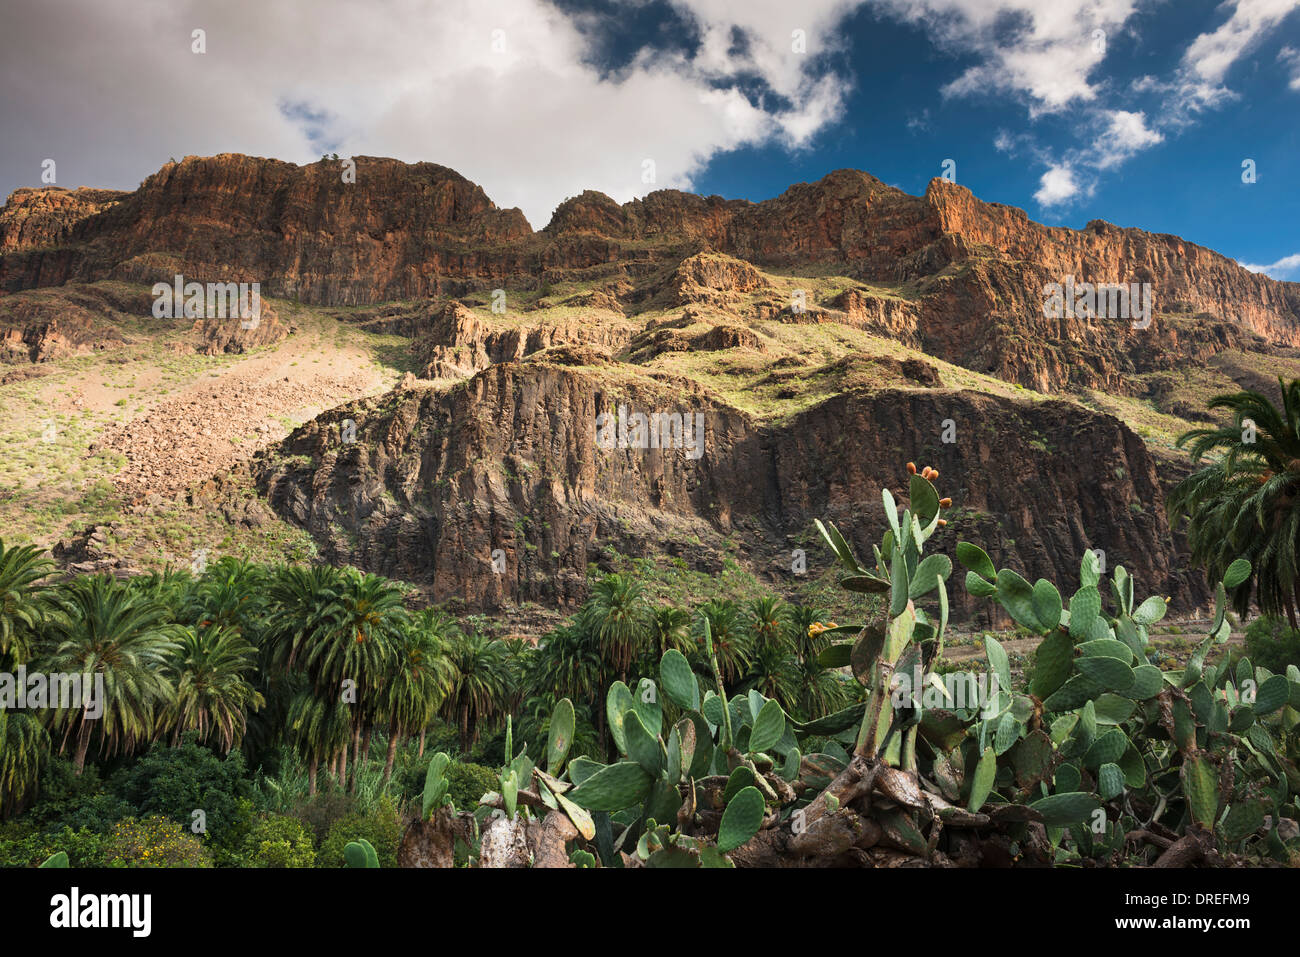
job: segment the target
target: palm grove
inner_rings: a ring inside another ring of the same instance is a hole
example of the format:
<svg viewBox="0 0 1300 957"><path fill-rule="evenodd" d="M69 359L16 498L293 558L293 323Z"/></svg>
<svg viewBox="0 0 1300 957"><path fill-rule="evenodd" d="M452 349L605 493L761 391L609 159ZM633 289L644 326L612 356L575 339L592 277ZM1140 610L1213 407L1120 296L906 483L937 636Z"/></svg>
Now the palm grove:
<svg viewBox="0 0 1300 957"><path fill-rule="evenodd" d="M351 568L261 565L225 557L197 575L172 571L119 580L105 576L56 581L52 564L36 547L0 545L0 670L103 676L102 713L92 717L83 706L0 712L0 811L11 817L38 796L42 769L53 755L65 756L79 775L88 762L119 763L154 746L176 746L187 735L222 754L240 749L250 767L278 766L286 755L302 763L310 795L325 787L355 790L364 771L381 763L387 781L400 748L422 757L430 728L452 728L463 756L512 714L522 740L543 740L551 708L563 697L595 703L611 681L629 676L671 647L695 656L697 630L709 619L728 678L778 698L792 714L822 713L846 703L850 687L838 674L817 667L816 656L826 643L811 627L819 612L764 596L743 608L727 600L705 603L694 614L679 606L653 606L633 579L616 573L599 579L581 612L537 641L490 637L479 618L462 623L438 608L409 611L405 585ZM576 750L599 756L606 747L603 708L587 706L579 715Z"/></svg>
<svg viewBox="0 0 1300 957"><path fill-rule="evenodd" d="M765 595L743 603L715 599L693 608L651 602L633 577L614 573L595 580L584 608L536 642L491 636L480 617L460 621L436 607L410 611L406 585L351 568L266 566L225 557L197 575L172 571L119 580L106 576L60 580L40 549L0 544L0 674L17 670L102 676L102 713L90 718L82 706L0 710L0 818L14 818L37 801L51 767L62 764L80 776L88 764L120 767L152 749L197 745L222 755L239 752L250 768L301 771L307 793L356 791L363 776L377 776L388 789L399 754L421 759L430 732L449 733L464 757L512 716L516 741L545 742L550 714L563 697L579 703L573 752L607 758L611 746L602 702L610 683L650 671L669 648L684 652L698 673L708 673L700 639L707 623L721 675L729 688L758 690L798 719L814 719L861 699L861 686L816 661L829 641L822 635L822 611ZM1236 557L1250 558L1254 571L1231 596L1242 615L1253 605L1296 624L1296 546L1300 525L1300 382L1281 384L1282 408L1255 391L1217 397L1210 408L1227 410L1232 421L1183 435L1195 461L1214 457L1180 483L1170 497L1170 514L1186 517L1194 560L1217 578Z"/></svg>

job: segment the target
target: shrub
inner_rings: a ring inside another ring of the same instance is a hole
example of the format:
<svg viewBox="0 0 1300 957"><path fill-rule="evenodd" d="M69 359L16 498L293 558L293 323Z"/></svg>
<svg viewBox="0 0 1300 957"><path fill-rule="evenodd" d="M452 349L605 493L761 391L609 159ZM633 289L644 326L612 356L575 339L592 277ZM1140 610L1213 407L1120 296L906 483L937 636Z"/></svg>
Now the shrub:
<svg viewBox="0 0 1300 957"><path fill-rule="evenodd" d="M111 867L212 867L212 856L199 838L188 832L179 824L159 814L152 814L140 820L128 818L117 823L105 849L105 865Z"/></svg>
<svg viewBox="0 0 1300 957"><path fill-rule="evenodd" d="M337 822L348 816L358 812L358 803L355 797L343 791L330 789L295 803L291 815L305 825L312 833L314 845L322 847L332 828Z"/></svg>
<svg viewBox="0 0 1300 957"><path fill-rule="evenodd" d="M99 867L104 865L104 846L107 841L105 836L87 828L75 830L67 826L58 831L42 832L34 829L29 822L12 822L0 829L0 867L35 867L61 849L68 854L71 866L82 867Z"/></svg>
<svg viewBox="0 0 1300 957"><path fill-rule="evenodd" d="M381 867L395 867L397 850L402 834L402 827L399 813L390 799L384 795L370 811L353 810L335 822L331 827L318 855L318 867L345 867L344 848L348 843L363 838L369 841L377 852Z"/></svg>
<svg viewBox="0 0 1300 957"><path fill-rule="evenodd" d="M250 780L244 776L243 756L236 750L223 759L211 750L196 743L193 735L187 735L179 748L157 744L131 768L114 776L112 783L116 794L143 814L156 813L165 815L189 828L195 810L203 811L206 837L218 851L218 862L225 863L225 854L238 852L242 848L256 810L253 800L255 791Z"/></svg>
<svg viewBox="0 0 1300 957"><path fill-rule="evenodd" d="M316 856L310 831L297 819L284 815L271 815L258 820L253 824L245 843L245 866L272 868L302 868L315 866Z"/></svg>
<svg viewBox="0 0 1300 957"><path fill-rule="evenodd" d="M448 767L446 775L449 785L448 793L456 810L472 810L477 807L480 798L486 793L500 788L499 776L494 769L474 763L453 761Z"/></svg>
<svg viewBox="0 0 1300 957"><path fill-rule="evenodd" d="M137 814L139 809L105 789L96 767L88 763L81 776L76 775L71 761L61 757L53 757L43 770L38 800L24 816L40 831L67 825L75 831L85 829L102 834L108 833L116 822L123 818Z"/></svg>
<svg viewBox="0 0 1300 957"><path fill-rule="evenodd" d="M1246 628L1244 641L1246 655L1254 666L1261 666L1276 674L1285 674L1287 665L1294 664L1300 667L1300 632L1290 628L1284 619L1274 616L1264 616L1255 620Z"/></svg>

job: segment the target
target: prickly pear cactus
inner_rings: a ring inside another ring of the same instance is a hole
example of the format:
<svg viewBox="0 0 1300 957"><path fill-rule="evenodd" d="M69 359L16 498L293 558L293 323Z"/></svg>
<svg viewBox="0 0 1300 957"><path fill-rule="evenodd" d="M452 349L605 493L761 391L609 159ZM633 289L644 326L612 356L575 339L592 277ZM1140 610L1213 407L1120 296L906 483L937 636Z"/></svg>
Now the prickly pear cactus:
<svg viewBox="0 0 1300 957"><path fill-rule="evenodd" d="M936 490L937 470L908 465L906 505L882 490L887 527L865 565L834 524L815 523L843 573L842 588L868 598L874 614L862 624L812 627L831 642L817 658L822 667L845 669L863 686L860 703L806 722L796 721L758 691L728 695L706 618L703 622L703 656L694 662L676 649L664 653L656 675L610 685L604 704L617 759L607 763L567 755L574 731L574 710L567 698L554 709L542 769L514 747L509 729L501 792L486 795L476 817L541 823L566 836L556 866L728 867L738 865L840 864L957 866L1102 863L1213 863L1286 858L1300 851L1296 834L1300 708L1300 669L1277 676L1244 660L1234 667L1207 662L1229 636L1225 596L1249 575L1249 563L1235 562L1218 585L1217 613L1208 632L1181 671L1162 671L1148 655L1148 628L1164 616L1167 601L1157 596L1137 602L1135 582L1121 566L1107 578L1095 553L1084 553L1079 587L1068 600L1046 579L1031 583L1011 569L998 570L982 548L962 541L955 550L969 595L998 603L1022 630L1040 639L1027 679L1020 683L1000 642L988 636L982 668L964 675L938 672L948 626L951 559L924 551L952 503ZM431 766L425 802L437 801L439 772Z"/></svg>

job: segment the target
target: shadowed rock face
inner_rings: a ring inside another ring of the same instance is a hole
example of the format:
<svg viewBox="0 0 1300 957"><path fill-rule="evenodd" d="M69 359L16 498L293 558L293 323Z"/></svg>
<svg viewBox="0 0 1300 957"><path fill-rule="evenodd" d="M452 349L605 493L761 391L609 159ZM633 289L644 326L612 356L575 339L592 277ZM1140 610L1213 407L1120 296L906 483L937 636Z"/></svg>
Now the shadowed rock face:
<svg viewBox="0 0 1300 957"><path fill-rule="evenodd" d="M528 600L571 610L585 598L585 571L608 544L630 555L676 554L700 571L721 571L726 537L738 533L755 568L773 573L789 569L791 549L804 542L813 518L831 517L866 555L884 519L879 486L886 481L905 502L902 461L911 450L940 470L939 488L964 504L957 529L932 541L951 554L959 536L982 542L997 563L1071 587L1085 548L1101 548L1111 565L1122 563L1144 583L1187 606L1204 600L1204 584L1170 565L1173 548L1153 459L1140 439L1118 420L1065 402L1023 403L957 390L844 393L779 428L763 427L686 380L625 375L593 354L550 353L526 361L497 364L450 390L401 391L333 411L291 434L277 454L254 462L254 474L273 507L314 533L330 561L349 562L425 586L438 601L458 597L470 607L492 610ZM680 449L601 449L596 440L597 415L621 404L645 410L704 414L705 454L695 461ZM945 445L938 440L942 420L953 418L961 441ZM356 422L356 442L343 444L343 420ZM968 609L964 589L952 588L957 612ZM492 570L495 550L504 555L504 571Z"/></svg>

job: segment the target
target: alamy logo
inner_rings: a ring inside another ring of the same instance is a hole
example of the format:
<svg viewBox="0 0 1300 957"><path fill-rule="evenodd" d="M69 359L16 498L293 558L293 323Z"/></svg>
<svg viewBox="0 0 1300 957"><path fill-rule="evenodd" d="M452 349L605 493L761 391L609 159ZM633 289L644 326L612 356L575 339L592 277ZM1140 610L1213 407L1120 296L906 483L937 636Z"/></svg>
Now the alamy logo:
<svg viewBox="0 0 1300 957"><path fill-rule="evenodd" d="M150 936L151 930L151 894L82 894L75 885L68 894L54 895L51 899L50 926L61 929L92 928L129 928L137 938Z"/></svg>
<svg viewBox="0 0 1300 957"><path fill-rule="evenodd" d="M1097 284L1086 282L1076 283L1073 276L1069 274L1063 283L1049 283L1043 286L1044 301L1043 314L1048 319L1073 318L1113 318L1138 320L1132 323L1133 329L1145 329L1151 324L1153 303L1151 283L1107 283Z"/></svg>
<svg viewBox="0 0 1300 957"><path fill-rule="evenodd" d="M102 716L105 696L103 672L96 672L92 674L28 672L25 666L19 666L16 673L0 673L0 710L39 709L82 709L86 718L97 719Z"/></svg>
<svg viewBox="0 0 1300 957"><path fill-rule="evenodd" d="M260 283L230 282L186 282L182 274L176 274L172 284L161 282L155 284L151 291L155 298L151 314L156 318L193 318L210 319L239 318L243 329L256 328L260 320Z"/></svg>
<svg viewBox="0 0 1300 957"><path fill-rule="evenodd" d="M595 417L596 443L603 451L617 448L656 449L685 449L687 459L696 460L704 454L704 413L651 413L629 412L627 406L619 404L616 414L602 412Z"/></svg>

